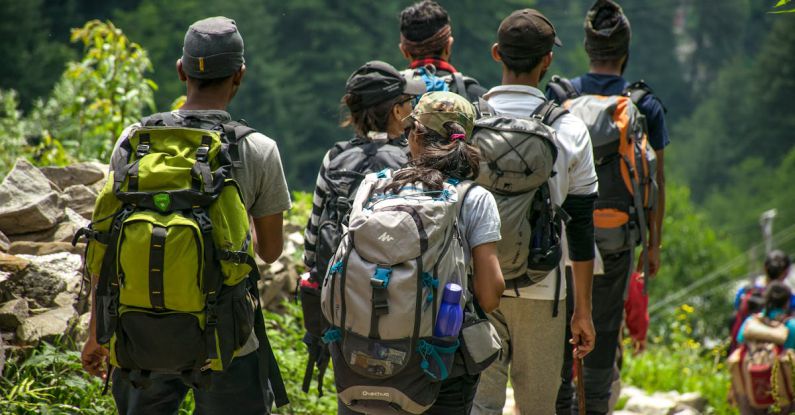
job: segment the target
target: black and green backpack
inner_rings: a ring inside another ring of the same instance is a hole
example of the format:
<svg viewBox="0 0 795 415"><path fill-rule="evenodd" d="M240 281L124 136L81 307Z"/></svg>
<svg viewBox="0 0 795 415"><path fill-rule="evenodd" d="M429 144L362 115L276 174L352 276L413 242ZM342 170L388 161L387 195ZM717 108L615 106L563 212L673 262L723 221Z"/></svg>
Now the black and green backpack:
<svg viewBox="0 0 795 415"><path fill-rule="evenodd" d="M231 173L233 167L241 167L238 142L254 130L241 123L234 122L207 129L186 127L168 112L146 118L119 143L119 155L97 200L91 224L74 235L76 240L85 235L88 239L85 261L87 274L99 276L96 292L97 342L109 349L111 364L125 375L140 374L144 384L149 373L180 373L187 384L198 387L207 386L210 372L225 370L254 331L257 335L260 348L262 382L267 386L269 377L279 405L279 388L284 389L267 339L256 285L259 275L255 261L249 219L240 190Z"/></svg>

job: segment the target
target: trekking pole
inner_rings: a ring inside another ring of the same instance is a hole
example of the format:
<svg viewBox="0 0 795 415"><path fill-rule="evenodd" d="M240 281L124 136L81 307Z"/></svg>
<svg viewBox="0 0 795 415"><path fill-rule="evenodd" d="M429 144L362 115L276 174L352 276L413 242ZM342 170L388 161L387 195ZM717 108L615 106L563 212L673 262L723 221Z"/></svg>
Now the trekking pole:
<svg viewBox="0 0 795 415"><path fill-rule="evenodd" d="M585 388L583 376L583 358L574 356L574 360L575 364L575 369L577 373L577 390L578 412L579 415L586 415L585 396Z"/></svg>

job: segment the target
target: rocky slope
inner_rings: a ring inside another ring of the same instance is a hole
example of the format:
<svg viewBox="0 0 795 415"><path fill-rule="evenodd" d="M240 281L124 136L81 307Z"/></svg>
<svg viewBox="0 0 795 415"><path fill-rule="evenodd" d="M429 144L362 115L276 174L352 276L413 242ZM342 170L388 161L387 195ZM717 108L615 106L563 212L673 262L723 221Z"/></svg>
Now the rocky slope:
<svg viewBox="0 0 795 415"><path fill-rule="evenodd" d="M86 245L79 243L73 247L70 242L76 230L88 224L92 214L95 200L106 179L107 166L97 163L82 163L66 167L37 168L21 158L0 184L0 375L6 353L33 347L42 341L62 341L83 342L87 336L88 308L82 270L82 254ZM286 224L285 250L278 262L268 265L258 260L262 277L259 288L263 305L273 310L278 309L280 303L293 295L298 277L299 250L303 243L300 228Z"/></svg>

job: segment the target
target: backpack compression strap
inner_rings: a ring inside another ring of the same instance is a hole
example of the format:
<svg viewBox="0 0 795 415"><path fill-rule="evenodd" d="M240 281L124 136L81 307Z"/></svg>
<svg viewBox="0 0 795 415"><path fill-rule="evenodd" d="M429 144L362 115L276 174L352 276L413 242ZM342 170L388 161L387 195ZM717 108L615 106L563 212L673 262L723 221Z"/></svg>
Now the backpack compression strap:
<svg viewBox="0 0 795 415"><path fill-rule="evenodd" d="M570 80L562 77L558 75L554 75L548 83L547 88L551 90L555 96L555 100L558 104L562 104L567 100L579 97L581 95L574 87Z"/></svg>
<svg viewBox="0 0 795 415"><path fill-rule="evenodd" d="M456 93L466 98L467 96L465 82L463 75L459 72L452 72L452 79L456 89Z"/></svg>

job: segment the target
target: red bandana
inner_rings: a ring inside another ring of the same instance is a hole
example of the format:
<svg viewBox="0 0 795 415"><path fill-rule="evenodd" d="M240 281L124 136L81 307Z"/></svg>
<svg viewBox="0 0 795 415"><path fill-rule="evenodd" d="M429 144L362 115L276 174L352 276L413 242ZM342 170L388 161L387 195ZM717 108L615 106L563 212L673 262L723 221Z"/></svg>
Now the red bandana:
<svg viewBox="0 0 795 415"><path fill-rule="evenodd" d="M411 69L415 69L421 67L427 66L428 64L432 64L437 70L441 70L446 71L452 73L458 72L455 67L448 62L437 58L425 58L412 61L409 65Z"/></svg>

